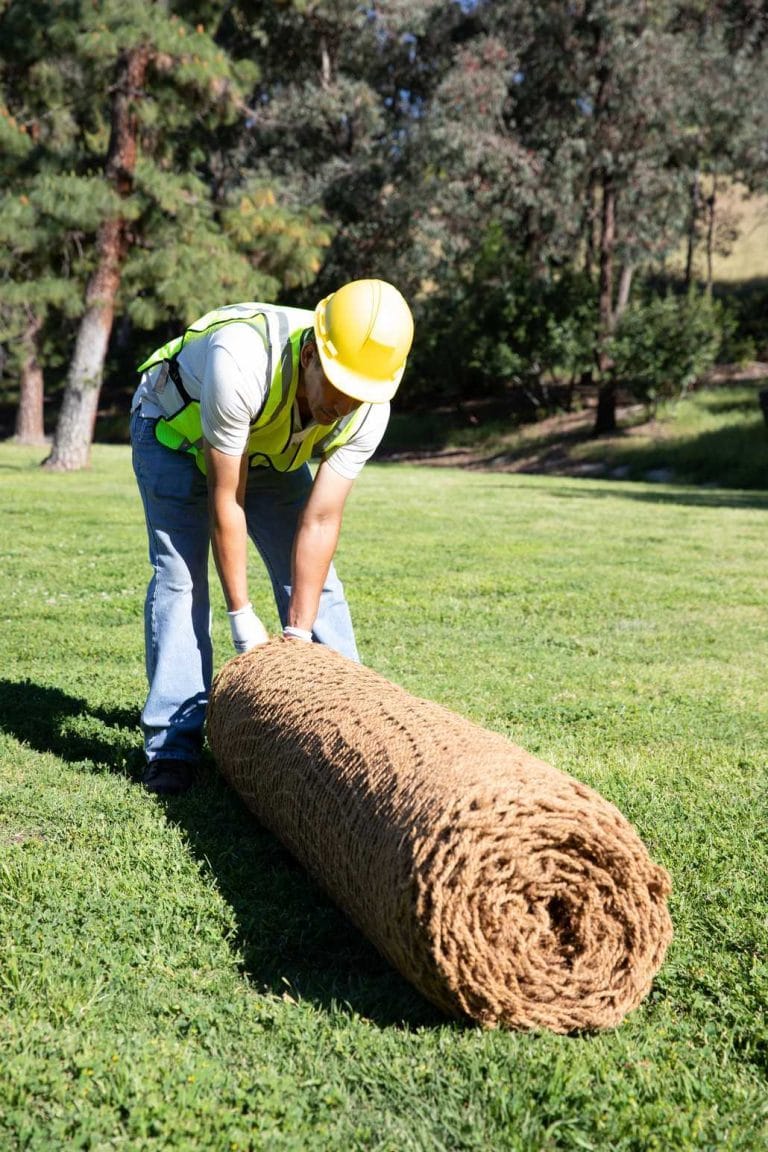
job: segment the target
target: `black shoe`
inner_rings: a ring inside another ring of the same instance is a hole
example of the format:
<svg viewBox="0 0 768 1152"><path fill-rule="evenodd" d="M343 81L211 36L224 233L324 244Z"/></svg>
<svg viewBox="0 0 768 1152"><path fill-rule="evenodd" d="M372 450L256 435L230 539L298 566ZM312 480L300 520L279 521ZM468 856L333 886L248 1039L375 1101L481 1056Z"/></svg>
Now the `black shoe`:
<svg viewBox="0 0 768 1152"><path fill-rule="evenodd" d="M179 795L188 791L194 781L195 770L193 764L187 761L175 759L164 759L160 758L148 763L142 778L142 784L147 791L160 795Z"/></svg>

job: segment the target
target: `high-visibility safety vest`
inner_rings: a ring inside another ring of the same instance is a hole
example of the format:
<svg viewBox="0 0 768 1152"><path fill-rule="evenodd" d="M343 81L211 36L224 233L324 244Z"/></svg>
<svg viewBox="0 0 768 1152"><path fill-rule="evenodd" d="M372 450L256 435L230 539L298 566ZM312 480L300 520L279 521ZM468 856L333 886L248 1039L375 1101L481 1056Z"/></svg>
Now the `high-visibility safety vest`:
<svg viewBox="0 0 768 1152"><path fill-rule="evenodd" d="M137 369L140 373L158 365L161 367L152 388L165 415L156 422L155 434L160 443L172 449L191 453L201 471L205 473L199 387L195 381L182 379L177 357L183 348L228 324L244 323L256 330L263 340L267 356L268 392L262 408L250 428L247 450L250 467L269 466L280 472L296 470L314 456L325 456L349 440L370 411L371 404L363 404L332 424L311 426L300 440L294 444L294 407L298 384L300 354L303 332L313 327L313 313L309 310L279 307L260 303L242 303L213 310L192 324L182 336L170 341L151 354Z"/></svg>

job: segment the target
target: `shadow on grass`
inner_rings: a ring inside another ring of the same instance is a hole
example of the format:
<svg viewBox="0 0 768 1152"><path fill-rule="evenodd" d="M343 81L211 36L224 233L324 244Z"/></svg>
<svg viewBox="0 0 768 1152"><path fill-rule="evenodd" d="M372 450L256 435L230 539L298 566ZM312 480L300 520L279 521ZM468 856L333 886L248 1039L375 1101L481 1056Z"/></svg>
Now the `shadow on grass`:
<svg viewBox="0 0 768 1152"><path fill-rule="evenodd" d="M648 486L638 487L628 481L603 483L591 478L586 484L581 480L575 480L571 483L566 482L556 487L532 484L526 485L526 490L540 488L549 495L564 499L587 499L602 498L623 499L665 505L676 505L697 507L768 510L768 492L761 493L749 490L711 490L704 488L694 491L688 486L682 486L676 490L672 484L666 484L657 491Z"/></svg>
<svg viewBox="0 0 768 1152"><path fill-rule="evenodd" d="M306 1000L328 1012L340 1005L385 1027L430 1026L445 1023L445 1019L400 976L313 882L273 836L260 827L237 795L220 778L210 756L205 754L198 785L185 796L146 801L163 805L168 820L183 830L192 854L214 878L221 894L234 911L237 925L236 947L242 958L243 970L258 989ZM26 681L0 680L0 729L41 753L51 753L86 770L105 769L138 781L143 765L136 711L127 709L100 709L57 688Z"/></svg>
<svg viewBox="0 0 768 1152"><path fill-rule="evenodd" d="M383 1027L411 1027L443 1025L447 1019L418 994L386 961L271 834L261 827L239 798L218 775L212 761L207 756L200 784L187 795L162 801L169 819L184 830L192 852L215 877L220 892L234 911L237 923L237 945L245 972L258 989L307 1001L326 1011L341 1005Z"/></svg>
<svg viewBox="0 0 768 1152"><path fill-rule="evenodd" d="M723 389L700 395L697 404L721 418L736 417L732 422L705 431L675 434L673 426L667 436L639 434L636 425L630 421L605 438L594 437L591 423L580 422L569 427L561 422L552 430L531 425L526 435L498 444L504 426L480 426L477 437L447 447L445 443L417 445L395 452L383 445L376 462L383 464L413 463L456 467L471 472L494 472L596 479L659 482L728 490L766 492L768 488L768 428L759 412L754 388L747 392Z"/></svg>
<svg viewBox="0 0 768 1152"><path fill-rule="evenodd" d="M689 437L680 436L633 443L630 438L624 445L619 440L607 445L603 462L608 469L623 468L630 480L654 480L654 474L667 474L671 482L690 485L699 485L728 490L765 492L768 487L768 430L760 418L748 422L736 423L705 431ZM589 454L591 459L597 459L593 451Z"/></svg>

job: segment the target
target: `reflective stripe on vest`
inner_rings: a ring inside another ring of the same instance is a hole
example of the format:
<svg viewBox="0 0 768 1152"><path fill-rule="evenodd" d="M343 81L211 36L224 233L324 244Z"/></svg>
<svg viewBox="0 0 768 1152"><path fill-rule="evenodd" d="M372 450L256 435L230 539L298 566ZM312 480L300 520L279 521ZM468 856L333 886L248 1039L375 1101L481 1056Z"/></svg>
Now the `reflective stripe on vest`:
<svg viewBox="0 0 768 1152"><path fill-rule="evenodd" d="M157 421L155 433L159 442L170 449L192 453L201 472L205 473L199 396L189 395L179 372L177 358L184 346L229 323L245 323L257 330L263 339L267 355L267 377L271 382L263 407L251 427L247 449L251 467L270 466L280 472L297 470L314 455L325 456L349 440L362 425L372 406L365 404L331 425L317 425L309 429L299 442L293 442L294 405L298 383L299 356L303 331L311 326L312 314L299 309L282 309L256 304L239 304L216 310L207 314L188 328L184 335L165 344L139 366L141 372L158 365L162 367L153 388L166 415ZM280 359L272 372L273 352L280 349Z"/></svg>

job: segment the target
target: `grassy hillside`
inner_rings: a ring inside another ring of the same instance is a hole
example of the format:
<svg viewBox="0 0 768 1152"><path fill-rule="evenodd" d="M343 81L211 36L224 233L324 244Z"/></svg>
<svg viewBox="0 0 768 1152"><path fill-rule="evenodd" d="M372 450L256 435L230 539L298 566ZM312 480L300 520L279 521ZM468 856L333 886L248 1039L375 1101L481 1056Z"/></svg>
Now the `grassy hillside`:
<svg viewBox="0 0 768 1152"><path fill-rule="evenodd" d="M338 564L350 595L364 659L390 679L498 731L594 787L620 807L673 878L674 942L648 1000L614 1032L567 1037L484 1032L444 1020L390 969L223 785L210 761L193 793L165 803L141 791L137 713L143 696L142 601L148 570L141 514L124 447L97 446L91 472L54 476L37 468L38 453L0 444L3 660L0 706L0 1143L2 1149L224 1150L595 1150L757 1150L768 1145L768 902L765 550L768 493L379 464L367 468L351 498ZM275 627L264 578L253 561L253 592L259 611ZM214 635L219 663L229 655L226 620L217 594Z"/></svg>
<svg viewBox="0 0 768 1152"><path fill-rule="evenodd" d="M701 485L760 490L768 489L768 430L759 401L760 390L768 385L768 379L755 375L753 379L739 378L703 388L660 406L652 420L642 405L620 407L616 434L593 436L596 398L594 391L580 400L572 410L528 425L510 427L507 420L484 420L471 424L454 413L418 418L395 415L385 445L395 459L478 470L657 481L662 480Z"/></svg>
<svg viewBox="0 0 768 1152"><path fill-rule="evenodd" d="M726 285L738 284L754 280L768 280L768 195L749 195L744 187L737 184L719 194L718 205L719 226L715 236L721 240L722 247L713 256L713 275L716 282ZM700 245L696 260L696 269L702 280L705 275L705 253Z"/></svg>

